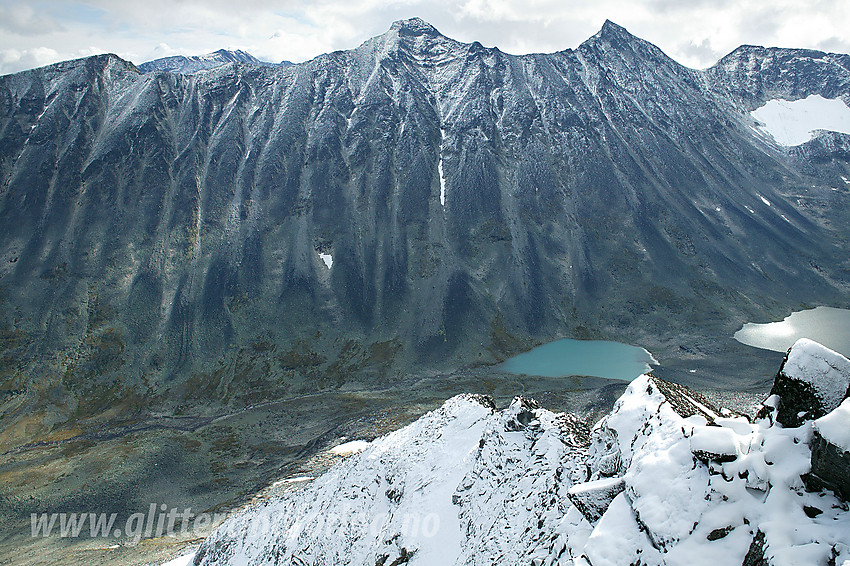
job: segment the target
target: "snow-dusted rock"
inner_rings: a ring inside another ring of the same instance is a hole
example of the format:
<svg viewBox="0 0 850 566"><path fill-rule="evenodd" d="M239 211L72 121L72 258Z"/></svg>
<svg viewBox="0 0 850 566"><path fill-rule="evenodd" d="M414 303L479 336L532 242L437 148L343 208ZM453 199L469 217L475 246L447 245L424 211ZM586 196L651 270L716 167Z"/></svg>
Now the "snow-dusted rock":
<svg viewBox="0 0 850 566"><path fill-rule="evenodd" d="M506 564L530 564L534 558L543 561L556 552L550 534L556 532L571 504L567 496L570 486L587 479L586 446L574 441L573 424L548 411L537 408L537 403L524 398L518 398L506 409L481 438L473 467L466 475L454 495L464 539L456 564L489 566L495 562Z"/></svg>
<svg viewBox="0 0 850 566"><path fill-rule="evenodd" d="M684 388L644 375L631 383L610 414L592 432L591 465L594 476L594 448L599 446L598 438L616 438L625 486L624 493L613 502L592 531L583 550L592 564L634 563L639 558L643 564L742 564L748 555L764 557L768 564L826 563L831 555L846 553L850 539L850 518L841 503L829 494L806 493L800 476L808 471L810 428L788 429L762 421L753 425L744 418L717 417L719 412ZM704 461L694 456L692 450L726 454L726 462ZM665 398L663 391L673 391L676 399L690 399L697 411L687 410ZM650 543L647 548L628 526L632 519ZM617 549L616 536L620 529L629 543ZM752 542L760 531L761 541Z"/></svg>
<svg viewBox="0 0 850 566"><path fill-rule="evenodd" d="M582 519L568 513L571 505L565 493L573 484L587 480L587 427L578 419L540 409L533 400L518 397L506 410L494 414L492 400L475 396L459 396L405 428L380 439L304 487L287 492L280 500L264 503L228 520L199 550L198 564L284 563L337 564L493 564L496 557L503 564L529 563L534 559L543 560L564 549L557 536L566 516L581 525Z"/></svg>
<svg viewBox="0 0 850 566"><path fill-rule="evenodd" d="M840 406L825 416L814 421L814 427L816 432L827 441L841 450L845 452L850 452L850 398L843 400Z"/></svg>
<svg viewBox="0 0 850 566"><path fill-rule="evenodd" d="M195 564L332 564L336 565L391 564L399 560L422 564L449 564L459 555L463 539L456 507L452 503L452 493L475 464L479 441L487 428L495 425L491 404L471 396L458 396L449 400L439 409L427 414L411 425L374 441L362 452L349 458L309 484L287 492L280 499L263 503L227 520L199 549Z"/></svg>
<svg viewBox="0 0 850 566"><path fill-rule="evenodd" d="M600 432L606 437L612 433L618 440L618 448L624 472L626 492L637 520L658 548L665 549L689 534L707 505L709 476L707 467L695 464L688 437L694 426L707 424L706 414L717 414L705 404L695 401L687 389L650 376L641 376L631 383L610 414L597 424L591 436L595 439ZM593 442L590 451L600 444ZM594 463L592 458L591 467L595 476Z"/></svg>
<svg viewBox="0 0 850 566"><path fill-rule="evenodd" d="M709 461L726 462L735 460L738 456L737 436L734 431L728 428L718 427L700 427L699 429L695 429L690 438L690 448L694 455L701 460L708 462Z"/></svg>
<svg viewBox="0 0 850 566"><path fill-rule="evenodd" d="M588 521L595 524L607 510L612 502L625 488L625 483L623 477L604 478L575 485L569 489L567 494L570 500Z"/></svg>
<svg viewBox="0 0 850 566"><path fill-rule="evenodd" d="M802 425L805 421L816 419L825 415L837 407L846 396L850 387L850 360L812 340L802 338L791 347L775 379L771 394L779 397L776 420L785 426L794 427Z"/></svg>

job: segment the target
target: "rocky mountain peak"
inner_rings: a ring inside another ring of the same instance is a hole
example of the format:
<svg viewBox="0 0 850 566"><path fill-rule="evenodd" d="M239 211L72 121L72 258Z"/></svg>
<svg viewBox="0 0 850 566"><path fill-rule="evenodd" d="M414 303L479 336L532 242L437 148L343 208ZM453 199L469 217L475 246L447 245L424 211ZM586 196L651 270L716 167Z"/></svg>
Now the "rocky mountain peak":
<svg viewBox="0 0 850 566"><path fill-rule="evenodd" d="M436 28L426 21L418 17L413 18L397 20L390 26L390 31L395 31L402 35L410 35L417 36L421 35L438 36L442 35Z"/></svg>
<svg viewBox="0 0 850 566"><path fill-rule="evenodd" d="M626 61L630 70L636 65L649 64L658 70L662 67L672 67L677 68L681 66L669 57L659 48L650 42L633 35L625 28L607 19L598 33L581 44L578 49L582 55L609 62L604 66L611 66L613 61L620 60Z"/></svg>
<svg viewBox="0 0 850 566"><path fill-rule="evenodd" d="M610 20L606 20L599 32L598 32L584 43L597 43L601 42L616 47L622 48L630 45L648 43L630 33L626 28L615 23Z"/></svg>
<svg viewBox="0 0 850 566"><path fill-rule="evenodd" d="M155 71L163 71L176 73L189 74L230 63L267 66L275 64L262 61L246 51L236 50L220 49L211 53L194 56L175 55L146 62L139 65L139 69L144 73Z"/></svg>
<svg viewBox="0 0 850 566"><path fill-rule="evenodd" d="M220 49L215 51L212 55L215 55L232 60L235 60L247 62L261 62L251 54L245 51L239 49L235 50Z"/></svg>
<svg viewBox="0 0 850 566"><path fill-rule="evenodd" d="M638 39L628 32L627 29L608 19L606 19L602 27L598 33L601 37L611 38Z"/></svg>

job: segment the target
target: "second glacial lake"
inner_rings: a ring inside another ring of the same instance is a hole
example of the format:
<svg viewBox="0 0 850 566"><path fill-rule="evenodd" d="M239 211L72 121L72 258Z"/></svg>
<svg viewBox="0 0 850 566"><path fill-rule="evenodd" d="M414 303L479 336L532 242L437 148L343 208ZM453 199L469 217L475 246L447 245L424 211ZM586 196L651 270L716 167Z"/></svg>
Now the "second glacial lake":
<svg viewBox="0 0 850 566"><path fill-rule="evenodd" d="M754 323L746 323L733 337L739 342L762 349L784 352L800 338L808 338L821 344L846 356L850 356L850 310L823 306L813 309L795 312L782 321L762 324Z"/></svg>
<svg viewBox="0 0 850 566"><path fill-rule="evenodd" d="M612 341L561 339L540 346L509 359L498 367L507 373L549 377L588 376L624 380L631 380L652 369L650 364L659 364L646 349Z"/></svg>

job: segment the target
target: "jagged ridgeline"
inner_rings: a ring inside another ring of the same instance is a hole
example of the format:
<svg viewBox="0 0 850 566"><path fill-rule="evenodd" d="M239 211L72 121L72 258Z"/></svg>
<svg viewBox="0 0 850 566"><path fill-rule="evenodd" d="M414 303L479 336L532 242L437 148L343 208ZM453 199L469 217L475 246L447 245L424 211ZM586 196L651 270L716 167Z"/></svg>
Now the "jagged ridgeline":
<svg viewBox="0 0 850 566"><path fill-rule="evenodd" d="M285 391L336 385L347 379L383 384L402 372L496 362L537 342L563 336L612 338L645 345L662 358L680 345L698 346L732 334L742 321L782 313L805 302L847 304L847 215L848 135L828 134L788 152L755 132L748 112L772 97L849 96L850 57L816 52L743 47L706 71L687 69L611 22L575 50L520 56L446 38L420 19L396 22L388 32L352 50L330 53L295 66L232 63L190 74L140 70L114 55L97 56L0 77L0 382L6 392L27 391L46 400L70 395L78 412L93 413L120 400L132 409L169 390L169 399L208 397L249 402Z"/></svg>

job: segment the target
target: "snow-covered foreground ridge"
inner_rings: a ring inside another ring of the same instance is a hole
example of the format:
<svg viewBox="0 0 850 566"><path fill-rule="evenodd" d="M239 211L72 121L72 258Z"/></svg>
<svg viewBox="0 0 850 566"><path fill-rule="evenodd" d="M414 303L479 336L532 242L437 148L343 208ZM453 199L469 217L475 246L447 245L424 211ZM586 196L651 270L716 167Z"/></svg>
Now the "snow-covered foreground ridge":
<svg viewBox="0 0 850 566"><path fill-rule="evenodd" d="M850 564L850 513L848 509L850 400L845 400L850 379L850 361L814 342L802 340L792 347L763 410L753 419L716 409L689 389L646 375L635 379L607 416L590 429L575 415L553 413L522 397L500 412L489 398L461 394L407 427L374 441L366 450L342 462L318 479L287 491L280 498L260 503L226 521L199 549L194 564L347 564L386 566L404 564L439 565L659 564L716 565ZM799 427L782 426L784 413L803 419Z"/></svg>

